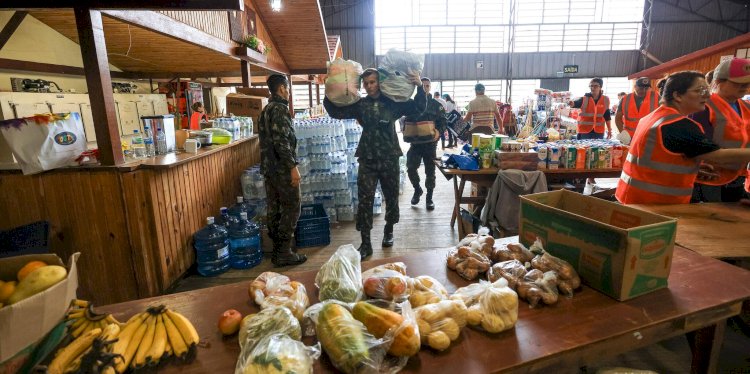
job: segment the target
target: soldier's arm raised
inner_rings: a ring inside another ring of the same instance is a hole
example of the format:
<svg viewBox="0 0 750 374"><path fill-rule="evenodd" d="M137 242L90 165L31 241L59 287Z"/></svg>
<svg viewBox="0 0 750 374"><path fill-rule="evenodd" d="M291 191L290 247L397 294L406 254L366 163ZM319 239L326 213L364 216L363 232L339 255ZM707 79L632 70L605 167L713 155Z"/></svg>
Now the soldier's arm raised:
<svg viewBox="0 0 750 374"><path fill-rule="evenodd" d="M339 107L335 105L325 96L323 103L326 110L329 116L336 119L357 119L359 122L360 116L360 101L346 106Z"/></svg>

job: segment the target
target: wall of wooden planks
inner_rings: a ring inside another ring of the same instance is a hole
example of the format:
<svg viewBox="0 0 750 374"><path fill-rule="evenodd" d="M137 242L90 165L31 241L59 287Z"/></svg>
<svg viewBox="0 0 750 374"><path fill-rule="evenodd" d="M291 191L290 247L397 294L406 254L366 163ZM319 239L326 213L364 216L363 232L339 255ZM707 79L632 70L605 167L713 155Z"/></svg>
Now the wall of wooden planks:
<svg viewBox="0 0 750 374"><path fill-rule="evenodd" d="M157 11L160 13L205 32L211 35L228 42L232 42L230 37L228 17L227 11Z"/></svg>
<svg viewBox="0 0 750 374"><path fill-rule="evenodd" d="M6 229L41 220L50 221L50 248L65 261L74 252L82 252L79 262L79 297L89 300L101 305L158 295L164 292L192 266L195 258L192 246L192 234L204 225L205 217L217 214L220 206L230 206L241 193L240 176L245 169L259 162L259 142L255 138L187 163L159 169L140 169L124 172L112 168L85 170L57 170L27 177L17 173L0 173L0 229Z"/></svg>

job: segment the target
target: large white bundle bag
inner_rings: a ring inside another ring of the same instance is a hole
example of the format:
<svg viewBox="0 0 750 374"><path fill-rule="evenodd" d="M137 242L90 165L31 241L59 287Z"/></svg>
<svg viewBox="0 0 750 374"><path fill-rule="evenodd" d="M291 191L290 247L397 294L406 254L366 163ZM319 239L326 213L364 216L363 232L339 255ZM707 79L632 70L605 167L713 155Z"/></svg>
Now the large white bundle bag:
<svg viewBox="0 0 750 374"><path fill-rule="evenodd" d="M360 76L363 71L361 64L351 60L345 60L339 58L329 63L327 77L325 81L325 96L335 105L340 107L350 105L356 103L360 98Z"/></svg>
<svg viewBox="0 0 750 374"><path fill-rule="evenodd" d="M424 63L424 55L417 54L405 51L401 51L394 49L390 49L380 61L379 71L380 75L380 90L384 95L397 102L403 102L408 100L414 93L415 85L408 80L408 74L417 74L421 75Z"/></svg>

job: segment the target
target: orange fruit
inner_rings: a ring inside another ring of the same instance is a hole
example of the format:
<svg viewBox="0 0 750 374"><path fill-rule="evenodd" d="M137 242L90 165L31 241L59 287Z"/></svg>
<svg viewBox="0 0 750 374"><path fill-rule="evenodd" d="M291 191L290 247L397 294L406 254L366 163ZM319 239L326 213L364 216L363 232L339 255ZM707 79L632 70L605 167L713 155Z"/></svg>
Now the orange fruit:
<svg viewBox="0 0 750 374"><path fill-rule="evenodd" d="M31 261L26 264L21 268L17 274L18 280L19 281L21 281L32 272L37 269L44 266L47 266L48 264L42 261L38 261L34 260L36 261Z"/></svg>
<svg viewBox="0 0 750 374"><path fill-rule="evenodd" d="M0 286L0 303L5 303L7 300L14 292L15 291L17 282L15 281L11 281L9 282L5 282L1 285Z"/></svg>

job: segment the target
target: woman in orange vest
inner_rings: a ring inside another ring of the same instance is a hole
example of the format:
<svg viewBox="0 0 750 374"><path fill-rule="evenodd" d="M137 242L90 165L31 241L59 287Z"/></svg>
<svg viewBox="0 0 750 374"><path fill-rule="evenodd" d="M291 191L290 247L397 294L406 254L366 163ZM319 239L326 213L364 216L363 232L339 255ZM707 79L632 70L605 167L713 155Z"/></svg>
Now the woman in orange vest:
<svg viewBox="0 0 750 374"><path fill-rule="evenodd" d="M204 112L205 110L202 102L195 102L192 106L193 113L190 118L190 123L189 130L201 130L200 122L203 120L207 120L206 116Z"/></svg>
<svg viewBox="0 0 750 374"><path fill-rule="evenodd" d="M750 149L744 148L722 149L705 135L702 126L686 116L703 110L711 92L702 73L690 71L684 71L667 76L661 92L662 105L655 111L643 118L638 125L626 159L616 193L617 199L624 204L680 204L689 203L692 195L693 187L698 175L701 162L705 161L721 167L734 168L747 164L750 160Z"/></svg>
<svg viewBox="0 0 750 374"><path fill-rule="evenodd" d="M750 104L741 99L750 91L750 60L737 58L721 62L713 71L711 84L714 92L708 100L705 110L692 116L694 120L702 125L707 137L722 148L744 148L748 146L750 126ZM743 198L746 168L735 169L716 168L717 178L712 181L703 181L696 186L694 195L698 201L710 202L733 202Z"/></svg>
<svg viewBox="0 0 750 374"><path fill-rule="evenodd" d="M589 87L591 92L586 94L581 98L577 100L568 102L571 108L580 108L581 112L578 119L577 134L578 139L604 139L606 123L607 139L611 138L611 122L610 99L602 93L603 81L601 78L593 78L590 82Z"/></svg>
<svg viewBox="0 0 750 374"><path fill-rule="evenodd" d="M659 95L651 89L651 84L650 79L646 77L642 77L637 79L632 93L625 95L618 106L615 117L615 121L617 128L621 132L626 130L632 140L639 120L655 110L659 105Z"/></svg>

